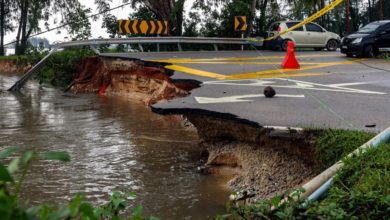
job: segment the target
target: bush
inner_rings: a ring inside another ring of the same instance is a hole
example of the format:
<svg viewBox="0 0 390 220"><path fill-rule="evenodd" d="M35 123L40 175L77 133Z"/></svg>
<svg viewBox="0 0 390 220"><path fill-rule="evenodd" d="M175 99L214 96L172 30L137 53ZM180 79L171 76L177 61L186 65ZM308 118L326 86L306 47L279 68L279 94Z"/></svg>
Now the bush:
<svg viewBox="0 0 390 220"><path fill-rule="evenodd" d="M66 48L51 55L43 66L40 70L39 74L35 78L41 83L54 85L52 86L64 87L68 86L71 82L73 78L73 74L75 73L75 63L82 58L88 56L92 56L94 55L93 51L88 48ZM33 65L39 62L49 52L43 52L35 50L31 50L27 57L29 64Z"/></svg>

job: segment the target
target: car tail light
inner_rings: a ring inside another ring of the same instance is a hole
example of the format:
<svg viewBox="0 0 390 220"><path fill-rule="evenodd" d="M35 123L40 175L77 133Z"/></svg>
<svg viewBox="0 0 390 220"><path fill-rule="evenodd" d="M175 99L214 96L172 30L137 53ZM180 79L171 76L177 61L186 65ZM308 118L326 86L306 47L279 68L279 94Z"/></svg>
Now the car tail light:
<svg viewBox="0 0 390 220"><path fill-rule="evenodd" d="M281 27L279 26L278 25L277 32L281 32Z"/></svg>

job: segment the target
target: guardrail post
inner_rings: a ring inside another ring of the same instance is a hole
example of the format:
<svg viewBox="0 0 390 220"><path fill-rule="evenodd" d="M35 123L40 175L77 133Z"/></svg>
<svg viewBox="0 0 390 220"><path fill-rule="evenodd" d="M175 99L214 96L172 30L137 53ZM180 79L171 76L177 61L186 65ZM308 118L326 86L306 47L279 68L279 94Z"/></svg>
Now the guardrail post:
<svg viewBox="0 0 390 220"><path fill-rule="evenodd" d="M181 53L182 49L182 48L180 43L177 43L178 49Z"/></svg>
<svg viewBox="0 0 390 220"><path fill-rule="evenodd" d="M141 51L141 52L145 52L144 51L142 44L139 43L138 45Z"/></svg>
<svg viewBox="0 0 390 220"><path fill-rule="evenodd" d="M96 47L95 45L90 45L91 50L96 54L99 55L100 53L100 52Z"/></svg>
<svg viewBox="0 0 390 220"><path fill-rule="evenodd" d="M217 44L213 44L215 52L216 51L218 51L218 47Z"/></svg>

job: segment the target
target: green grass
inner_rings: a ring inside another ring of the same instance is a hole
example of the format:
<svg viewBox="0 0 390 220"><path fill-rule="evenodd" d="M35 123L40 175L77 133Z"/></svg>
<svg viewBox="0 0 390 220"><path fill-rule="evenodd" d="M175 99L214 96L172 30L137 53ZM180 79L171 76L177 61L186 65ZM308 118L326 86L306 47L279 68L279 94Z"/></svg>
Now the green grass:
<svg viewBox="0 0 390 220"><path fill-rule="evenodd" d="M315 144L315 152L317 161L316 165L319 170L323 170L327 168L347 155L351 152L365 143L375 136L373 133L369 133L361 131L339 130L334 129L330 129L318 137Z"/></svg>
<svg viewBox="0 0 390 220"><path fill-rule="evenodd" d="M301 206L303 200L296 201L287 196L291 192L287 192L270 200L262 200L250 205L240 205L234 206L230 204L227 207L228 214L217 216L216 219L386 219L390 214L390 144L384 144L378 147L370 149L359 155L343 159L344 165L342 169L338 171L334 179L333 185L320 201L313 202L306 208ZM316 140L316 152L319 160L318 162L320 168L325 169L351 152L372 138L375 134L358 131L334 130L327 130ZM282 198L288 198L288 202L279 205ZM275 209L272 209L273 206L279 206Z"/></svg>
<svg viewBox="0 0 390 220"><path fill-rule="evenodd" d="M25 56L21 56L14 55L10 56L0 56L0 60L13 60L24 59L27 57Z"/></svg>
<svg viewBox="0 0 390 220"><path fill-rule="evenodd" d="M386 144L369 150L363 154L344 160L344 167L338 173L335 179L332 187L323 200L309 208L306 214L312 214L318 217L321 216L330 219L386 219L390 214L390 145Z"/></svg>

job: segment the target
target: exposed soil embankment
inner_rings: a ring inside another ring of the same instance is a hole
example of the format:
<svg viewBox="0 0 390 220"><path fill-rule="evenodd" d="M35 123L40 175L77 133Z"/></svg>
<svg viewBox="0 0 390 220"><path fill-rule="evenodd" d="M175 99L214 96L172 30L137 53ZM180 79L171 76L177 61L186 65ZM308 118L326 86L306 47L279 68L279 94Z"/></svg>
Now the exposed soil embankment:
<svg viewBox="0 0 390 220"><path fill-rule="evenodd" d="M24 63L25 62L19 64L17 60L13 60L9 59L11 60L0 60L0 71L1 73L10 74L22 74L28 71L31 67L31 65Z"/></svg>
<svg viewBox="0 0 390 220"><path fill-rule="evenodd" d="M171 74L161 66L139 60L118 58L92 57L88 57L81 60L76 66L78 72L73 82L71 90L78 93L85 92L95 92L104 90L109 94L118 94L126 96L134 100L140 101L150 105L162 100L168 100L177 97L183 97L188 95L190 90L194 88L199 87L199 83L195 81L183 80L173 80L170 78Z"/></svg>
<svg viewBox="0 0 390 220"><path fill-rule="evenodd" d="M247 195L247 201L260 198L270 198L287 190L298 187L316 174L314 166L315 157L314 146L316 134L291 130L284 130L266 129L254 123L235 120L228 117L217 117L218 113L208 115L203 112L194 110L190 110L176 114L183 114L197 130L201 140L200 146L204 151L204 164L200 168L204 173L211 174L232 176L228 184L232 191L245 191ZM131 59L98 57L88 57L80 61L77 65L78 72L71 88L73 92L95 92L104 90L109 94L119 94L150 105L165 100L187 96L191 90L199 86L198 82L185 80L173 80L169 77L173 74L157 64ZM164 114L158 110L152 109L156 112ZM174 111L166 114L175 114Z"/></svg>
<svg viewBox="0 0 390 220"><path fill-rule="evenodd" d="M313 164L315 159L314 142L315 134L306 132L299 132L292 130L282 130L265 129L259 126L248 124L226 119L191 114L187 116L188 120L197 128L201 141L201 145L205 151L207 157L204 168L204 172L212 174L218 174L231 175L232 179L228 184L232 191L245 191L248 195L248 201L260 198L270 198L291 189L297 188L316 174Z"/></svg>

